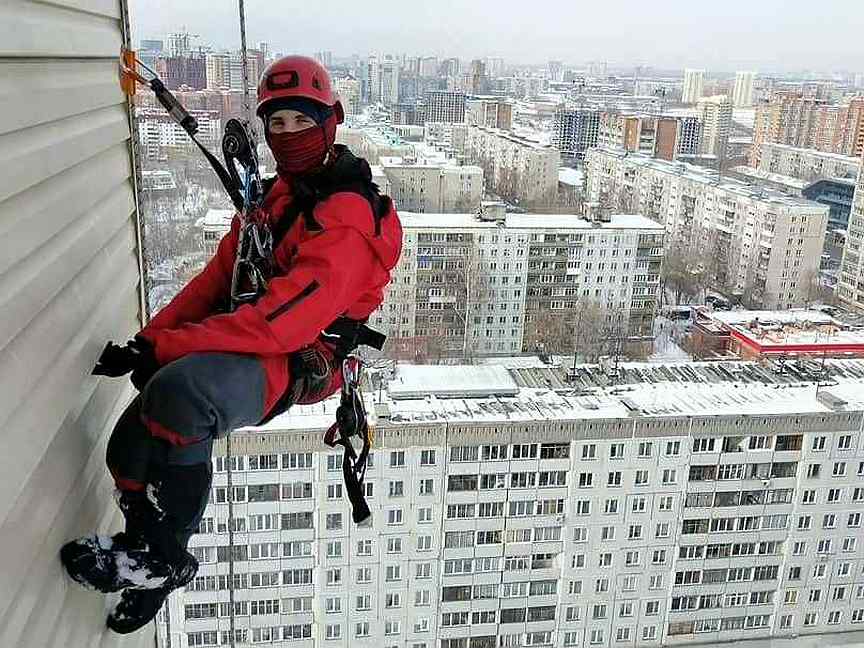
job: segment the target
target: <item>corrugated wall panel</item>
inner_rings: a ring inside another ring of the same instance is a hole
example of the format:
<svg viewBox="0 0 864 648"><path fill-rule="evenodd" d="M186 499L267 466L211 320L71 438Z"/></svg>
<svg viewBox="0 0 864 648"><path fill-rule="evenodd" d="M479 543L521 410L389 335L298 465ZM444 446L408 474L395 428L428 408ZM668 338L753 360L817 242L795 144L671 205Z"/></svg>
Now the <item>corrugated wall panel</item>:
<svg viewBox="0 0 864 648"><path fill-rule="evenodd" d="M106 631L104 621L111 599L81 589L64 576L56 554L64 541L94 529L111 533L121 526L103 456L111 426L132 393L127 381L94 378L88 374L107 339L124 340L140 326L138 260L132 166L128 151L129 127L124 97L119 89L117 59L123 38L122 7L118 0L57 0L42 3L13 0L0 4L0 284L0 516L0 641L2 648L41 646L154 646L152 626L124 638Z"/></svg>

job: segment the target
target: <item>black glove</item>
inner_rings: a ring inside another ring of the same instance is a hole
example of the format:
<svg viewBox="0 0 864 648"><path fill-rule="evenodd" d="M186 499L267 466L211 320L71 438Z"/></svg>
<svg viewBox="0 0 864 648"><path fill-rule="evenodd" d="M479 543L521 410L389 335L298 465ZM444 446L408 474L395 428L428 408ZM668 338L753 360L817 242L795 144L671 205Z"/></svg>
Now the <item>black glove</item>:
<svg viewBox="0 0 864 648"><path fill-rule="evenodd" d="M92 371L92 375L103 375L111 377L119 377L132 372L131 380L134 386L140 391L159 368L151 344L144 339L137 337L132 340L128 341L125 346L119 346L110 341L106 346Z"/></svg>

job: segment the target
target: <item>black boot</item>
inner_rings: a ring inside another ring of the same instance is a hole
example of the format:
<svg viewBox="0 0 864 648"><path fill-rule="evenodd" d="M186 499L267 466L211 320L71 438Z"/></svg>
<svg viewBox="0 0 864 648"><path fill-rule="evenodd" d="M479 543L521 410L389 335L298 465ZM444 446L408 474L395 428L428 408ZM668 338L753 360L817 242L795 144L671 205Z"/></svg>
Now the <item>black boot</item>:
<svg viewBox="0 0 864 648"><path fill-rule="evenodd" d="M61 549L60 556L62 564L71 578L85 587L105 593L115 592L125 588L156 588L165 584L174 571L168 562L153 554L146 543L138 537L125 532L121 532L111 537L94 535L86 536L66 543Z"/></svg>
<svg viewBox="0 0 864 648"><path fill-rule="evenodd" d="M120 599L109 614L107 621L107 627L118 634L127 634L135 631L143 627L153 620L164 603L170 592L191 582L197 572L198 566L197 560L190 554L186 554L187 560L181 565L176 565L173 573L164 586L154 589L127 589L122 592Z"/></svg>

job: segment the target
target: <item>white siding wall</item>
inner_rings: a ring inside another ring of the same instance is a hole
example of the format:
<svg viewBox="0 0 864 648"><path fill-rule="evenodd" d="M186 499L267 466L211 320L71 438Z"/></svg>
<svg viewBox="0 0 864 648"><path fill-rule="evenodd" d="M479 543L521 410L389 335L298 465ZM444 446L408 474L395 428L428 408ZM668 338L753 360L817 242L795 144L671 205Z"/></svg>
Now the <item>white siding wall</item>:
<svg viewBox="0 0 864 648"><path fill-rule="evenodd" d="M112 483L103 462L110 425L130 395L127 381L92 378L89 373L107 338L123 341L140 326L135 204L128 141L130 131L124 97L119 87L117 62L123 36L120 0L59 0L49 3L12 0L0 5L0 364L0 624L0 646L153 646L150 627L124 639L105 630L106 598L76 586L62 572L57 555L62 542L96 528L103 532L119 529L119 515L112 501Z"/></svg>

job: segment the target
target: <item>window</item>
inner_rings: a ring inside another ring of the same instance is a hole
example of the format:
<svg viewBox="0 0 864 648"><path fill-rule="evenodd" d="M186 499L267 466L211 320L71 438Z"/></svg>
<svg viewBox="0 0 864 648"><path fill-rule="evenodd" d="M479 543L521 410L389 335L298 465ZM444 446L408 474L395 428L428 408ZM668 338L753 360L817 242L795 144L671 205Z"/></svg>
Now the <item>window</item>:
<svg viewBox="0 0 864 648"><path fill-rule="evenodd" d="M327 500L337 500L342 498L342 483L335 483L333 484L327 484Z"/></svg>
<svg viewBox="0 0 864 648"><path fill-rule="evenodd" d="M583 473L585 472L579 474L579 488L588 488L592 487L593 483L593 473Z"/></svg>
<svg viewBox="0 0 864 648"><path fill-rule="evenodd" d="M596 459L596 444L587 444L582 446L582 460L591 460Z"/></svg>
<svg viewBox="0 0 864 648"><path fill-rule="evenodd" d="M327 530L337 530L342 529L342 513L330 513L326 515L325 521L325 525Z"/></svg>
<svg viewBox="0 0 864 648"><path fill-rule="evenodd" d="M390 468L399 467L405 467L405 451L390 451Z"/></svg>
<svg viewBox="0 0 864 648"><path fill-rule="evenodd" d="M432 466L436 464L436 453L435 449L426 449L421 451L420 458L420 466Z"/></svg>
<svg viewBox="0 0 864 648"><path fill-rule="evenodd" d="M387 565L385 575L385 580L389 582L401 580L401 565Z"/></svg>
<svg viewBox="0 0 864 648"><path fill-rule="evenodd" d="M846 475L846 462L836 462L833 464L832 475L835 477L841 477Z"/></svg>
<svg viewBox="0 0 864 648"><path fill-rule="evenodd" d="M355 609L357 611L366 611L371 610L371 596L368 594L364 594L356 596Z"/></svg>
<svg viewBox="0 0 864 648"><path fill-rule="evenodd" d="M828 437L822 436L817 436L813 438L811 449L814 451L821 451L825 450L826 444L826 438Z"/></svg>
<svg viewBox="0 0 864 648"><path fill-rule="evenodd" d="M389 483L389 497L402 497L404 494L404 482L400 480L391 480Z"/></svg>
<svg viewBox="0 0 864 648"><path fill-rule="evenodd" d="M680 453L681 441L666 441L665 454L667 456L678 456Z"/></svg>
<svg viewBox="0 0 864 648"><path fill-rule="evenodd" d="M607 486L612 487L620 487L621 485L622 474L620 471L608 472Z"/></svg>
<svg viewBox="0 0 864 648"><path fill-rule="evenodd" d="M326 614L333 614L341 612L341 598L327 598L325 604Z"/></svg>
<svg viewBox="0 0 864 648"><path fill-rule="evenodd" d="M335 640L341 638L341 625L337 624L328 624L325 628L325 639L330 640Z"/></svg>
<svg viewBox="0 0 864 648"><path fill-rule="evenodd" d="M389 509L387 512L387 525L401 525L403 522L403 513L402 509ZM340 521L341 519L341 514L335 514L340 516ZM341 527L341 522L340 523L340 529ZM328 519L330 516L328 514Z"/></svg>
<svg viewBox="0 0 864 648"><path fill-rule="evenodd" d="M423 507L418 509L418 524L427 524L432 522L432 507Z"/></svg>
<svg viewBox="0 0 864 648"><path fill-rule="evenodd" d="M327 570L326 575L327 586L337 586L342 584L342 578L341 569L337 568L332 568Z"/></svg>
<svg viewBox="0 0 864 648"><path fill-rule="evenodd" d="M649 470L637 470L635 473L635 477L634 484L637 486L643 486L649 483Z"/></svg>
<svg viewBox="0 0 864 648"><path fill-rule="evenodd" d="M714 452L715 447L716 439L712 438L698 438L693 440L693 446L692 453Z"/></svg>
<svg viewBox="0 0 864 648"><path fill-rule="evenodd" d="M624 459L624 443L611 443L610 446L610 450L609 459Z"/></svg>
<svg viewBox="0 0 864 648"><path fill-rule="evenodd" d="M369 636L369 622L356 622L355 629L355 637L361 638Z"/></svg>
<svg viewBox="0 0 864 648"><path fill-rule="evenodd" d="M638 451L637 456L640 458L650 458L652 454L653 444L652 442L640 442L638 445Z"/></svg>

